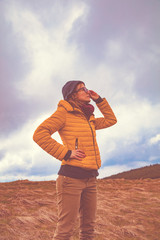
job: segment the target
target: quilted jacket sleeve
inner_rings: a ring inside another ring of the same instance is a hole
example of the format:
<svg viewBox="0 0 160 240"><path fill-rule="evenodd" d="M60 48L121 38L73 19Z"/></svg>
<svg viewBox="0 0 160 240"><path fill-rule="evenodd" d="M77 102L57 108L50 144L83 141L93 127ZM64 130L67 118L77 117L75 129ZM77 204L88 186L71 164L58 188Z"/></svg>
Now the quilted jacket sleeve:
<svg viewBox="0 0 160 240"><path fill-rule="evenodd" d="M65 113L66 113L64 108L58 108L56 112L38 126L38 127L35 131L33 137L33 139L41 148L54 157L60 160L63 160L64 157L68 151L68 150L66 147L59 143L51 137L51 135L63 127L65 123Z"/></svg>
<svg viewBox="0 0 160 240"><path fill-rule="evenodd" d="M117 120L110 106L105 98L103 98L103 101L99 103L97 103L97 105L99 109L103 115L105 117L95 118L95 129L97 130L109 127L115 124L116 124Z"/></svg>

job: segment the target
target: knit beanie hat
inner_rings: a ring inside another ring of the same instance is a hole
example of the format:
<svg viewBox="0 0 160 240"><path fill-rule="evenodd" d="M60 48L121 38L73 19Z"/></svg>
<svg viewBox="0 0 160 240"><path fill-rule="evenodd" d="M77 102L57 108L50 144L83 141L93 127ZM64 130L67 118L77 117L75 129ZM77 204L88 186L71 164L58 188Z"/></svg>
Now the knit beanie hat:
<svg viewBox="0 0 160 240"><path fill-rule="evenodd" d="M70 95L74 92L77 85L81 83L85 84L83 83L85 82L78 80L72 80L70 81L69 81L63 86L62 91L63 96L64 100L68 100L67 99L69 96Z"/></svg>

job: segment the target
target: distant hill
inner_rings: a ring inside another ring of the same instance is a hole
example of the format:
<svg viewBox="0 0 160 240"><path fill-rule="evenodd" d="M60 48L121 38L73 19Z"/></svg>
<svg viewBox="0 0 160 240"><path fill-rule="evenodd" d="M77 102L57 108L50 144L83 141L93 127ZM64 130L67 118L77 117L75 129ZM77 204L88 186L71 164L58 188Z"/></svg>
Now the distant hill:
<svg viewBox="0 0 160 240"><path fill-rule="evenodd" d="M126 179L148 179L146 178L155 179L160 178L160 164L155 164L153 165L147 166L135 169L128 171L127 171L117 174L107 177L103 178L106 179L123 179L121 178Z"/></svg>

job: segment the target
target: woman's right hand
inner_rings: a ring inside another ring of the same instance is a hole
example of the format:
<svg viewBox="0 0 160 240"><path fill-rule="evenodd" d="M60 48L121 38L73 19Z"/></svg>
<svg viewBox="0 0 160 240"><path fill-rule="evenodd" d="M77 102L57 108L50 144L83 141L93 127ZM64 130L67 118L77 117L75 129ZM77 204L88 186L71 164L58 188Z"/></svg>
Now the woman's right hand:
<svg viewBox="0 0 160 240"><path fill-rule="evenodd" d="M72 150L72 152L69 159L73 159L73 158L81 161L83 157L84 159L86 156L84 152L85 151L83 151L79 149L75 150Z"/></svg>

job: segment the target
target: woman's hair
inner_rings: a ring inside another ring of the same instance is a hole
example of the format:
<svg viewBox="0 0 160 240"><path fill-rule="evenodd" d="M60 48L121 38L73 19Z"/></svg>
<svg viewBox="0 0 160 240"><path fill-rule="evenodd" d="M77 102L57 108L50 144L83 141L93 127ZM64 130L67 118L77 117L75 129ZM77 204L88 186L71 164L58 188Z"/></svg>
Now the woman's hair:
<svg viewBox="0 0 160 240"><path fill-rule="evenodd" d="M84 82L79 80L71 80L73 81L69 81L63 86L62 91L62 93L65 101L66 99L67 101L68 97L70 97L71 94L74 93L75 90L78 84L83 83L84 85Z"/></svg>
<svg viewBox="0 0 160 240"><path fill-rule="evenodd" d="M72 93L68 96L66 100L69 102L70 101L74 101L76 99L75 92Z"/></svg>

